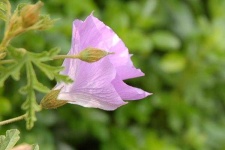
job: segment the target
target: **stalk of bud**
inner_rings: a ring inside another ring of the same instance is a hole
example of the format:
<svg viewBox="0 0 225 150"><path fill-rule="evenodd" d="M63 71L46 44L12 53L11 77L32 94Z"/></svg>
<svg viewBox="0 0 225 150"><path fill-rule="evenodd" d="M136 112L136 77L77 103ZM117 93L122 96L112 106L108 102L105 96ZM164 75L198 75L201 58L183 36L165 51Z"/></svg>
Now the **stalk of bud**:
<svg viewBox="0 0 225 150"><path fill-rule="evenodd" d="M110 54L114 54L100 49L89 47L91 48L87 48L82 51L79 53L78 58L83 61L91 63L94 62L98 61L102 58Z"/></svg>
<svg viewBox="0 0 225 150"><path fill-rule="evenodd" d="M57 98L59 94L60 90L53 90L49 93L42 99L40 104L42 108L47 109L55 109L64 105L68 102L64 100L57 100Z"/></svg>
<svg viewBox="0 0 225 150"><path fill-rule="evenodd" d="M43 5L44 5L43 2L39 1L35 4L29 4L23 7L21 11L21 14L23 26L24 27L26 28L31 26L35 24L37 21L38 23L39 18L40 10Z"/></svg>

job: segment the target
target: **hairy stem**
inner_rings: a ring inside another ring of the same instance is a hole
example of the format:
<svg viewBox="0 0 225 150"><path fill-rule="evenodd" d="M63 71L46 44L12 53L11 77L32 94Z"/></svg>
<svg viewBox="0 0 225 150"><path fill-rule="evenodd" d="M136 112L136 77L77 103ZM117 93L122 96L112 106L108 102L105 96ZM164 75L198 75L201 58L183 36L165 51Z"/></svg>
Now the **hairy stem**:
<svg viewBox="0 0 225 150"><path fill-rule="evenodd" d="M72 59L77 59L80 57L76 55L57 55L53 57L54 60L59 59L71 58ZM0 65L6 64L15 63L16 61L12 59L7 59L9 60L0 60Z"/></svg>
<svg viewBox="0 0 225 150"><path fill-rule="evenodd" d="M27 116L27 114L25 114L14 118L3 121L0 122L0 126L4 125L18 121L25 119Z"/></svg>
<svg viewBox="0 0 225 150"><path fill-rule="evenodd" d="M69 58L76 59L80 57L77 55L56 55L58 56L54 56L53 59L62 59Z"/></svg>
<svg viewBox="0 0 225 150"><path fill-rule="evenodd" d="M10 37L6 36L5 36L0 45L0 52L4 51L7 46L9 43L11 39Z"/></svg>
<svg viewBox="0 0 225 150"><path fill-rule="evenodd" d="M15 60L11 59L7 59L9 60L0 60L0 65L5 64L15 63Z"/></svg>

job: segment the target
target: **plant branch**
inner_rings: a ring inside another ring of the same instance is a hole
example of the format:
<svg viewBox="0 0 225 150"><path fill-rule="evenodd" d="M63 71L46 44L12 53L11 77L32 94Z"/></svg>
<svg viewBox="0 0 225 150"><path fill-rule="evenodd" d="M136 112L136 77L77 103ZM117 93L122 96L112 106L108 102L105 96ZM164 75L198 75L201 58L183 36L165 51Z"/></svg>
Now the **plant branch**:
<svg viewBox="0 0 225 150"><path fill-rule="evenodd" d="M76 55L57 55L53 57L54 60L59 59L63 59L67 58L76 59L80 57ZM12 59L7 59L9 60L0 60L0 65L5 64L15 63L16 61Z"/></svg>
<svg viewBox="0 0 225 150"><path fill-rule="evenodd" d="M3 121L0 122L0 126L4 125L18 121L25 119L27 116L27 114L25 114L14 118Z"/></svg>

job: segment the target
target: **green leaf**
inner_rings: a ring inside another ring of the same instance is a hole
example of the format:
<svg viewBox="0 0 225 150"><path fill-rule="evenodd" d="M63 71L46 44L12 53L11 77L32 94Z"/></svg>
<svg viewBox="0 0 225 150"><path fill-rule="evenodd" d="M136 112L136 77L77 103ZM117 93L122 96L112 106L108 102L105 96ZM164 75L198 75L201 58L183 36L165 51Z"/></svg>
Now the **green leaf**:
<svg viewBox="0 0 225 150"><path fill-rule="evenodd" d="M40 62L48 61L54 59L52 58L60 52L60 48L56 47L51 49L47 52L48 51L46 51L39 53L30 53L29 55L33 58L39 61Z"/></svg>
<svg viewBox="0 0 225 150"><path fill-rule="evenodd" d="M63 68L62 66L53 66L47 65L43 63L39 62L35 61L37 62L33 62L41 71L45 73L47 77L51 80L55 79L54 78L58 81L62 81L66 83L71 83L72 81L68 76L59 74L60 71L64 69Z"/></svg>
<svg viewBox="0 0 225 150"><path fill-rule="evenodd" d="M4 135L0 135L0 145L4 142L5 136Z"/></svg>
<svg viewBox="0 0 225 150"><path fill-rule="evenodd" d="M185 67L186 63L186 60L182 54L176 53L168 53L170 54L166 54L162 59L160 63L160 67L166 72L170 73L174 73L182 71Z"/></svg>
<svg viewBox="0 0 225 150"><path fill-rule="evenodd" d="M43 71L50 80L53 80L56 74L58 74L62 69L63 71L63 67L59 66L55 67L56 66L52 66L39 62L32 62L42 71Z"/></svg>
<svg viewBox="0 0 225 150"><path fill-rule="evenodd" d="M39 150L39 146L36 144L32 146L32 149L35 150Z"/></svg>
<svg viewBox="0 0 225 150"><path fill-rule="evenodd" d="M32 77L33 84L33 88L40 92L46 93L50 92L50 89L49 88L45 86L37 80L37 79L34 69L32 68L34 67L30 68L30 72Z"/></svg>
<svg viewBox="0 0 225 150"><path fill-rule="evenodd" d="M20 3L20 5L19 3L14 11L14 14L19 15L20 15L20 13L23 7L29 4L27 3Z"/></svg>
<svg viewBox="0 0 225 150"><path fill-rule="evenodd" d="M22 87L19 89L19 92L24 95L28 93L29 86L27 85Z"/></svg>
<svg viewBox="0 0 225 150"><path fill-rule="evenodd" d="M19 138L19 134L20 132L16 129L10 129L12 130L7 130L6 132L6 136L2 135L0 137L0 150L11 150L15 144L16 144L20 137Z"/></svg>
<svg viewBox="0 0 225 150"><path fill-rule="evenodd" d="M47 15L44 15L40 16L40 21L36 24L38 25L35 25L38 30L45 30L51 28L55 22L56 21L58 20L56 19L54 19L54 20L49 17L51 16Z"/></svg>
<svg viewBox="0 0 225 150"><path fill-rule="evenodd" d="M4 74L0 74L0 87L2 87L4 83L5 80L11 75L15 80L19 80L19 76L21 68L22 68L25 63L26 59L21 59L21 60L11 65L6 68L5 67Z"/></svg>
<svg viewBox="0 0 225 150"><path fill-rule="evenodd" d="M34 125L34 123L37 119L36 120L35 112L40 111L40 106L37 104L36 99L35 93L32 89L28 91L30 92L28 93L26 101L22 104L22 109L26 110L27 113L26 124L27 129L31 129Z"/></svg>
<svg viewBox="0 0 225 150"><path fill-rule="evenodd" d="M4 20L5 22L7 20L5 15L3 11L0 11L0 19Z"/></svg>
<svg viewBox="0 0 225 150"><path fill-rule="evenodd" d="M45 86L36 79L33 79L34 81L33 85L34 83L34 89L40 92L45 93L47 93L51 90L49 88Z"/></svg>
<svg viewBox="0 0 225 150"><path fill-rule="evenodd" d="M0 5L0 19L1 19L7 22L10 16L11 12L11 6L8 0L1 0Z"/></svg>
<svg viewBox="0 0 225 150"><path fill-rule="evenodd" d="M70 83L74 81L69 77L65 75L59 74L55 74L55 78L57 81L58 82L62 82L62 81L66 83Z"/></svg>
<svg viewBox="0 0 225 150"><path fill-rule="evenodd" d="M13 79L18 80L20 79L20 71L21 69L28 59L28 56L25 49L19 48L15 48L11 46L9 46L8 49L8 55L13 58L14 61L15 59L15 63L11 64L6 67L1 67L0 65L0 87L3 86L4 81L10 76L14 77L13 78ZM5 73L2 73L3 72Z"/></svg>
<svg viewBox="0 0 225 150"><path fill-rule="evenodd" d="M26 64L27 78L27 86L26 90L27 94L27 98L25 102L23 103L22 108L22 109L26 110L27 116L26 121L27 125L27 129L31 129L34 125L34 123L36 120L35 112L40 111L40 106L37 104L36 99L35 93L33 89L34 89L35 84L36 76L34 72L33 67L31 62L27 62Z"/></svg>
<svg viewBox="0 0 225 150"><path fill-rule="evenodd" d="M28 30L26 31L31 30L45 30L51 28L53 25L58 19L51 19L49 15L40 15L39 20L38 22L37 22L33 25L26 29Z"/></svg>
<svg viewBox="0 0 225 150"><path fill-rule="evenodd" d="M14 59L17 60L25 59L24 58L27 53L27 51L23 48L16 48L12 46L8 46L7 48L8 52L8 55Z"/></svg>
<svg viewBox="0 0 225 150"><path fill-rule="evenodd" d="M49 57L51 57L51 58L55 56L59 53L61 49L59 47L55 47L55 48L50 49L48 53L49 53Z"/></svg>
<svg viewBox="0 0 225 150"><path fill-rule="evenodd" d="M179 49L181 44L179 39L171 33L166 31L158 31L156 32L151 34L151 38L155 47L160 50L175 50Z"/></svg>

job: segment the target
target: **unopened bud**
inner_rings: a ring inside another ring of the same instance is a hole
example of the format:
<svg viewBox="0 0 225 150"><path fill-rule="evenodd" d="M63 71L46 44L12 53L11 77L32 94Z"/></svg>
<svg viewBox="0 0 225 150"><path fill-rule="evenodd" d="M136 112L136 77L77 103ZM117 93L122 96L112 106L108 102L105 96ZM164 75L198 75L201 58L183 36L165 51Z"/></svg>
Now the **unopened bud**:
<svg viewBox="0 0 225 150"><path fill-rule="evenodd" d="M66 104L68 102L65 100L57 100L57 98L60 92L60 90L53 90L49 93L42 99L40 104L42 108L47 109L55 109L62 106Z"/></svg>
<svg viewBox="0 0 225 150"><path fill-rule="evenodd" d="M80 52L78 58L83 61L91 63L94 62L98 61L102 58L110 54L114 54L100 49L94 48L86 48L86 49Z"/></svg>
<svg viewBox="0 0 225 150"><path fill-rule="evenodd" d="M38 22L39 18L40 10L43 5L44 5L43 2L39 1L35 4L29 4L23 7L21 11L21 15L23 24L23 27L29 27L33 25L37 22Z"/></svg>

